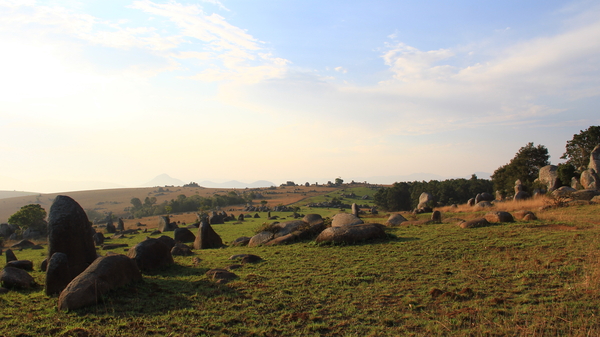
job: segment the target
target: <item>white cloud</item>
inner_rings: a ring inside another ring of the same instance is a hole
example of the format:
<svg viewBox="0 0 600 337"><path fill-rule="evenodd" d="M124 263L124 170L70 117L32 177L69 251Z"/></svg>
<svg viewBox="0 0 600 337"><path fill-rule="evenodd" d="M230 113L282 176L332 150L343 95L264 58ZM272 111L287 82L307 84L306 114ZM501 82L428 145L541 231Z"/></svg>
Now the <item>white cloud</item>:
<svg viewBox="0 0 600 337"><path fill-rule="evenodd" d="M340 72L344 74L346 74L348 72L347 69L344 68L340 66L333 69L336 70L334 71Z"/></svg>

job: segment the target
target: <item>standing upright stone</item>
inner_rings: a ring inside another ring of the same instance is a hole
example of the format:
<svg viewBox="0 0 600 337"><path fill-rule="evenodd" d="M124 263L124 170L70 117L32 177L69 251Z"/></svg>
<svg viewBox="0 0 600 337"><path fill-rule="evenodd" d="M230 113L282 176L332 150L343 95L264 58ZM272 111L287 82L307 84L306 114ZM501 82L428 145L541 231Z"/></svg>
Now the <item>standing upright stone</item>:
<svg viewBox="0 0 600 337"><path fill-rule="evenodd" d="M430 206L430 205L433 201L433 197L430 193L424 192L423 191L419 197L419 202L417 208L418 209L424 208Z"/></svg>
<svg viewBox="0 0 600 337"><path fill-rule="evenodd" d="M12 250L11 249L7 249L5 253L6 255L6 263L13 261L17 261L18 260L16 256Z"/></svg>
<svg viewBox="0 0 600 337"><path fill-rule="evenodd" d="M442 219L441 212L437 210L432 213L431 221L432 219L433 223L438 223L438 224L442 222Z"/></svg>
<svg viewBox="0 0 600 337"><path fill-rule="evenodd" d="M521 182L519 178L518 180L516 180L514 188L515 194L513 198L514 201L518 201L527 199L531 196L525 190L524 192L524 187Z"/></svg>
<svg viewBox="0 0 600 337"><path fill-rule="evenodd" d="M588 169L592 169L594 170L596 174L600 174L600 144L595 147L591 153L590 157L590 161L588 167Z"/></svg>
<svg viewBox="0 0 600 337"><path fill-rule="evenodd" d="M540 182L546 186L547 190L551 192L560 187L561 187L561 182L558 176L558 166L552 165L547 165L541 168L540 167L538 178L539 182Z"/></svg>
<svg viewBox="0 0 600 337"><path fill-rule="evenodd" d="M116 229L118 230L116 231L123 231L125 230L124 223L123 219L122 218L118 218L118 224Z"/></svg>
<svg viewBox="0 0 600 337"><path fill-rule="evenodd" d="M170 218L167 216L159 216L159 219L158 230L162 232L170 231L174 231L175 227L172 223L171 225Z"/></svg>
<svg viewBox="0 0 600 337"><path fill-rule="evenodd" d="M108 212L110 213L107 216L108 220L106 225L106 229L107 233L116 233L116 228L113 223L112 218L112 212Z"/></svg>
<svg viewBox="0 0 600 337"><path fill-rule="evenodd" d="M356 216L357 218L359 215L359 208L356 203L353 203L351 207L352 211L352 214Z"/></svg>
<svg viewBox="0 0 600 337"><path fill-rule="evenodd" d="M86 214L79 204L70 197L58 195L51 207L48 218L48 227L49 231L48 238L48 257L52 258L53 255L58 252L65 254L68 261L68 266L69 274L68 279L71 280L85 270L97 257L93 237L95 232L92 227L88 219ZM52 274L47 274L48 281L52 283Z"/></svg>
<svg viewBox="0 0 600 337"><path fill-rule="evenodd" d="M599 189L600 187L600 178L593 169L587 169L581 173L580 180L580 182L584 189Z"/></svg>
<svg viewBox="0 0 600 337"><path fill-rule="evenodd" d="M219 248L223 246L222 240L219 235L215 232L209 224L205 222L202 222L199 227L198 234L194 242L194 248L198 249Z"/></svg>

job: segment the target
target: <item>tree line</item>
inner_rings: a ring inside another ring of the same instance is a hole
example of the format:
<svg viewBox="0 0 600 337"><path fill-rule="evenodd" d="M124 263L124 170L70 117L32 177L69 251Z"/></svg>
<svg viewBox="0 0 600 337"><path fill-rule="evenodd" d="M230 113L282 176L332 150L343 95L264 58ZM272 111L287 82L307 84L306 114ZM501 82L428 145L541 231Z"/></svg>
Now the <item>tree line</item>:
<svg viewBox="0 0 600 337"><path fill-rule="evenodd" d="M244 204L253 200L248 196L238 195L235 191L231 191L224 195L216 194L211 197L204 197L197 195L193 195L189 197L183 194L180 195L175 199L158 203L156 197L146 197L143 202L139 198L135 197L130 200L132 206L126 210L136 218L148 216L184 212L193 212L210 210L231 205Z"/></svg>

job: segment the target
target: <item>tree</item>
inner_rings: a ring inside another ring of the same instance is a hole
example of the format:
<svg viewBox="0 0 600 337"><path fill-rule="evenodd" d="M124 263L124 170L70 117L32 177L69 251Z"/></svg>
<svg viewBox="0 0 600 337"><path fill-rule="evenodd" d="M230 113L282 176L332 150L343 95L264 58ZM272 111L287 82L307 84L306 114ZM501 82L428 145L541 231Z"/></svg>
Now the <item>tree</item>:
<svg viewBox="0 0 600 337"><path fill-rule="evenodd" d="M45 233L47 229L47 224L45 220L46 216L46 211L38 204L30 204L24 206L18 211L9 217L8 222L11 224L16 224L24 230L29 229L38 231L42 233Z"/></svg>
<svg viewBox="0 0 600 337"><path fill-rule="evenodd" d="M500 191L506 195L512 194L515 181L519 179L526 188L531 188L534 181L538 176L539 170L542 167L550 164L549 159L548 149L542 145L534 146L534 142L530 142L519 150L515 156L509 163L502 166L495 171L491 178L494 186L494 189Z"/></svg>
<svg viewBox="0 0 600 337"><path fill-rule="evenodd" d="M572 140L567 141L565 153L561 157L561 159L567 159L567 163L571 164L577 169L581 171L587 169L591 153L595 146L600 145L600 126L590 126L586 131L581 130L579 134L574 134Z"/></svg>
<svg viewBox="0 0 600 337"><path fill-rule="evenodd" d="M343 179L340 178L342 177L339 177L335 179L335 185L337 186L341 186L343 183Z"/></svg>
<svg viewBox="0 0 600 337"><path fill-rule="evenodd" d="M137 210L142 208L142 203L140 199L136 197L135 197L131 199L130 202L133 206L133 210Z"/></svg>

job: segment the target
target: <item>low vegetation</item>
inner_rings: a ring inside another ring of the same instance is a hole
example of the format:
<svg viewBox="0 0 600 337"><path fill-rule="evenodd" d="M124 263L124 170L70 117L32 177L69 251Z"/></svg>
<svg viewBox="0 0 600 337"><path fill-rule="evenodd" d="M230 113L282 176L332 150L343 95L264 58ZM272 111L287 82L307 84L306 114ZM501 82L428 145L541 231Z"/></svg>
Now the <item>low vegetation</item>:
<svg viewBox="0 0 600 337"><path fill-rule="evenodd" d="M600 288L600 205L592 205L539 209L552 203L542 198L520 203L508 202L495 205L495 210L534 210L540 220L499 224L473 229L460 229L455 223L401 226L387 229L389 237L384 240L348 245L317 245L311 240L283 246L197 250L193 257L176 257L176 266L146 276L143 283L112 292L98 305L70 312L56 311L57 299L45 296L42 287L26 291L14 291L0 295L1 317L0 335L19 336L120 336L125 335L148 336L280 336L284 335L321 336L379 336L383 335L488 336L524 335L539 336L591 336L600 334L599 312ZM203 274L209 269L222 268L235 263L227 258L244 252L261 256L265 261L233 270L240 278L224 285L214 283ZM227 243L241 236L251 236L257 228L267 222L265 212L261 218L212 226ZM441 208L444 218L475 218L487 212L462 205ZM17 258L34 260L37 269L45 254L43 250L16 250ZM112 241L132 246L147 236L143 233ZM301 213L317 212L330 217L340 210L302 207ZM389 214L369 215L368 222L385 222ZM426 220L431 214L404 214L410 220ZM34 270L33 275L39 284L44 284L44 273ZM292 213L271 213L285 219ZM193 262L194 257L201 259L199 265Z"/></svg>

